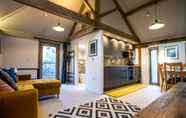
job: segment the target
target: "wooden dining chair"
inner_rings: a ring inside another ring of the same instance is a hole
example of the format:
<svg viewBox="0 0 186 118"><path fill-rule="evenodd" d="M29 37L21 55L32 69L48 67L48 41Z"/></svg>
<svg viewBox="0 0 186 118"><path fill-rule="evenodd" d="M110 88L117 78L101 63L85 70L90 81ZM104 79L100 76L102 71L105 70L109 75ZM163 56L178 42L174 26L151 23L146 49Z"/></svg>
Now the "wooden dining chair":
<svg viewBox="0 0 186 118"><path fill-rule="evenodd" d="M165 75L163 69L164 69L163 65L164 66L163 64L158 64L158 73L160 81L160 85L161 91L162 93L163 89L165 79Z"/></svg>
<svg viewBox="0 0 186 118"><path fill-rule="evenodd" d="M176 84L177 82L182 81L183 82L184 75L183 70L183 65L180 61L179 63L165 63L166 72L168 73L166 73L169 80L173 82L172 83Z"/></svg>
<svg viewBox="0 0 186 118"><path fill-rule="evenodd" d="M167 79L167 72L165 64L158 64L158 73L160 80L160 85L161 91L162 93L165 87L165 91L169 90L167 89L173 86L174 85L173 82Z"/></svg>
<svg viewBox="0 0 186 118"><path fill-rule="evenodd" d="M186 64L182 64L183 74L183 82L186 82Z"/></svg>
<svg viewBox="0 0 186 118"><path fill-rule="evenodd" d="M173 85L177 83L176 80L177 74L176 76L177 71L176 73L177 70L176 69L179 64L180 67L180 64L176 63L172 64L174 63L166 63L162 64L158 64L158 71L159 75L158 73L161 83L160 81L161 92L163 92L163 90L167 91L167 90L173 86Z"/></svg>

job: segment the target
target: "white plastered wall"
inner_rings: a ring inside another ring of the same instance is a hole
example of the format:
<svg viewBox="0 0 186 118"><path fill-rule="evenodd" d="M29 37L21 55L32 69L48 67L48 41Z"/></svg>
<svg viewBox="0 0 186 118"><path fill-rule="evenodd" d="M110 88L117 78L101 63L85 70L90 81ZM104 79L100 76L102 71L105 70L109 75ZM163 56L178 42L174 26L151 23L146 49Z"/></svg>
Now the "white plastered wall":
<svg viewBox="0 0 186 118"><path fill-rule="evenodd" d="M143 83L148 85L150 81L150 72L149 57L149 48L141 48L141 71L142 83Z"/></svg>
<svg viewBox="0 0 186 118"><path fill-rule="evenodd" d="M99 94L103 94L103 65L104 67L103 61L104 63L103 59L104 55L103 54L103 32L101 31L96 31L92 33L91 33L79 38L72 41L71 44L71 50L74 50L75 54L75 83L77 83L79 75L78 74L78 61L77 61L79 57L78 52L79 49L78 46L80 44L83 42L85 44L86 54L85 59L86 57L86 64L85 69L86 67L85 78L85 86L87 91L93 92ZM91 57L89 57L88 52L88 43L93 40L97 40L97 46L98 44L97 52L97 56Z"/></svg>
<svg viewBox="0 0 186 118"><path fill-rule="evenodd" d="M39 42L38 40L28 39L13 37L8 36L4 36L2 39L1 46L2 44L2 55L3 55L1 59L2 59L1 61L2 67L7 67L24 68L38 68L38 58ZM32 71L28 70L29 71L18 71L18 74L31 74L33 78L36 78L37 76L37 72L36 70Z"/></svg>
<svg viewBox="0 0 186 118"><path fill-rule="evenodd" d="M157 46L146 47L141 49L141 71L142 79L142 83L147 84L151 83L150 82L150 61L149 48L154 47L158 47L159 49L159 53L158 53L159 58L158 62L161 63L166 63L164 62L170 63L179 62L186 63L186 41L182 41L184 42L177 42L173 43L161 44ZM174 45L178 45L179 49L179 58L175 60L167 60L164 55L165 54L164 51L165 49L164 48L168 46L172 46Z"/></svg>

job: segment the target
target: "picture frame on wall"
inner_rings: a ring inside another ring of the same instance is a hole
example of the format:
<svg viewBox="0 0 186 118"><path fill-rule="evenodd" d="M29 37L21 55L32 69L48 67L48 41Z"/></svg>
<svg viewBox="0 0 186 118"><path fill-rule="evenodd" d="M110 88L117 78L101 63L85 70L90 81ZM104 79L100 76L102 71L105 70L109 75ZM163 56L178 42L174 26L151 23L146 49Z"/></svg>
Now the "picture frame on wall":
<svg viewBox="0 0 186 118"><path fill-rule="evenodd" d="M97 56L97 40L92 40L94 41L89 41L88 44L88 49L89 57Z"/></svg>
<svg viewBox="0 0 186 118"><path fill-rule="evenodd" d="M174 46L169 46L165 47L165 57L171 60L174 60L179 59L179 46L177 45L172 45Z"/></svg>

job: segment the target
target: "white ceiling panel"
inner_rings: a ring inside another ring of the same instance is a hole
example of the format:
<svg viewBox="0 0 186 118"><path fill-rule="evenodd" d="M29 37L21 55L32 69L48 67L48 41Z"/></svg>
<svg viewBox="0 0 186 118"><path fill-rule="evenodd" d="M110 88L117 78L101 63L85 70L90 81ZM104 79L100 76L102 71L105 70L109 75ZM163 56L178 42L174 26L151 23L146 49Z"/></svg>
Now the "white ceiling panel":
<svg viewBox="0 0 186 118"><path fill-rule="evenodd" d="M117 1L121 4L120 5L125 12L127 12L140 6L150 1L153 1L151 0L119 0Z"/></svg>
<svg viewBox="0 0 186 118"><path fill-rule="evenodd" d="M102 13L110 10L115 8L115 6L112 0L100 0L100 13Z"/></svg>
<svg viewBox="0 0 186 118"><path fill-rule="evenodd" d="M14 2L11 0L0 0L0 19L5 16L9 14L22 6L21 4Z"/></svg>
<svg viewBox="0 0 186 118"><path fill-rule="evenodd" d="M186 35L186 29L185 31L186 23L185 17L186 13L185 14L186 1L184 0L167 0L163 2L161 2L158 6L158 15L161 20L165 23L165 27L161 29L157 30L149 30L148 27L152 24L152 20L154 15L154 7L151 7L144 10L138 12L129 17L130 21L131 21L132 25L137 32L138 35L143 42L147 42L152 41L165 39L165 37L170 37L181 36ZM150 11L151 15L150 17L147 17L146 14L147 11Z"/></svg>
<svg viewBox="0 0 186 118"><path fill-rule="evenodd" d="M116 12L115 12L109 15L104 17L101 19L102 23L106 24L119 30L126 33L131 34L131 33L128 28L122 17L118 11Z"/></svg>
<svg viewBox="0 0 186 118"><path fill-rule="evenodd" d="M24 32L35 33L33 34L44 36L43 38L49 38L55 40L60 40L62 41L67 38L73 23L72 21L68 20L62 18L61 23L64 26L65 30L64 32L57 32L52 29L53 26L57 24L58 20L58 17L54 15L50 14L47 14L47 16L45 16L45 12L29 7L24 7L24 9L18 13L17 13L12 16L1 22L0 23L0 27L5 28L12 29Z"/></svg>
<svg viewBox="0 0 186 118"><path fill-rule="evenodd" d="M69 9L78 13L79 10L82 3L82 0L47 0L61 6L65 7L65 8ZM92 3L93 2L89 3L92 4Z"/></svg>

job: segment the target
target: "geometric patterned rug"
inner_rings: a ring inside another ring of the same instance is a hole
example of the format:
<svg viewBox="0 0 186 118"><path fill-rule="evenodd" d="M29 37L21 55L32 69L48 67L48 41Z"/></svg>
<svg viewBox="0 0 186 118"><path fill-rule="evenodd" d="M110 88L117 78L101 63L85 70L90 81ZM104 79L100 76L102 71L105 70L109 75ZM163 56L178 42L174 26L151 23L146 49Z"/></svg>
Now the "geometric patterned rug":
<svg viewBox="0 0 186 118"><path fill-rule="evenodd" d="M77 106L76 106L69 108L61 110L56 113L49 114L49 118L131 118L142 109L138 107L138 106L127 103L128 102L123 102L119 100L109 97L105 97L96 100L92 102L90 102Z"/></svg>

